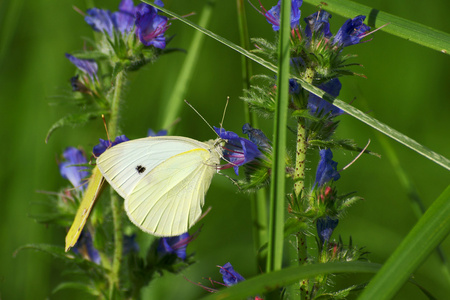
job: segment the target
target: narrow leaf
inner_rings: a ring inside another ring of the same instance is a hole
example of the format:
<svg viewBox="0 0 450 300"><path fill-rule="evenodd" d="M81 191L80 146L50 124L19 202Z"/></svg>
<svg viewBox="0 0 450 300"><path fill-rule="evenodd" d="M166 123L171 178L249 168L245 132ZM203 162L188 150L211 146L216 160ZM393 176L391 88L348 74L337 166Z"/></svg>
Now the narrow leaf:
<svg viewBox="0 0 450 300"><path fill-rule="evenodd" d="M443 193L433 203L423 216L413 228L370 283L358 299L360 300L371 299L391 299L408 279L411 275L439 244L450 232L450 184Z"/></svg>
<svg viewBox="0 0 450 300"><path fill-rule="evenodd" d="M290 285L301 279L310 278L325 274L352 273L374 273L380 268L379 264L364 262L336 262L332 263L317 264L302 266L296 266L287 268L269 273L263 274L241 282L233 286L224 289L216 293L211 294L203 298L203 300L224 299L230 300L234 299L238 300L275 290L281 287Z"/></svg>
<svg viewBox="0 0 450 300"><path fill-rule="evenodd" d="M303 88L316 95L330 102L350 115L399 142L436 163L442 166L448 170L450 170L450 160L439 154L423 146L417 142L383 123L353 107L345 102L331 96L320 89L295 76L291 76L294 78L300 83ZM277 71L277 67L271 63L242 48L228 40L209 31L176 14L147 1L144 2L156 7L171 16L200 31L234 50L251 59L257 63L276 73Z"/></svg>
<svg viewBox="0 0 450 300"><path fill-rule="evenodd" d="M326 1L326 6L323 6L324 1L318 0L304 0L309 4L322 7L324 9L330 12L334 12L345 17L352 18L358 15L364 15L368 17L367 24L373 28L378 28L386 24L389 24L381 29L381 30L394 35L441 52L446 54L450 54L450 36L449 34L415 22L398 17L358 3L346 0L330 0Z"/></svg>

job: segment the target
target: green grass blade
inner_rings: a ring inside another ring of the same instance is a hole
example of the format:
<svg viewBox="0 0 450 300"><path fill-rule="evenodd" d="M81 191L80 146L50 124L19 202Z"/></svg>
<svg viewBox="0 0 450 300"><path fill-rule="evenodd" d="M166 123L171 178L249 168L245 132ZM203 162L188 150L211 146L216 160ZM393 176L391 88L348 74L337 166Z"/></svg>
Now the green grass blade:
<svg viewBox="0 0 450 300"><path fill-rule="evenodd" d="M226 288L216 293L213 293L201 299L204 300L227 299L228 300L237 299L241 300L246 298L278 289L283 286L288 286L302 279L309 278L324 274L355 273L374 273L378 271L381 266L378 264L363 262L337 262L333 263L316 264L304 266L294 266L270 273L263 274L241 282L237 285Z"/></svg>
<svg viewBox="0 0 450 300"><path fill-rule="evenodd" d="M446 189L434 202L387 261L380 271L379 271L357 300L374 299L391 299L401 287L408 279L415 270L450 232L450 184Z"/></svg>
<svg viewBox="0 0 450 300"><path fill-rule="evenodd" d="M186 88L190 85L191 80L194 79L192 75L198 60L201 52L200 50L203 44L204 36L201 32L197 31L194 35L190 46L187 52L188 53L179 73L178 77L175 82L174 88L165 106L163 114L163 120L160 128L167 129L169 134L173 130L171 126L178 117L182 106L184 105L183 99L186 92ZM207 27L211 19L213 8L215 6L216 0L207 1L201 13L199 23L203 27Z"/></svg>
<svg viewBox="0 0 450 300"><path fill-rule="evenodd" d="M299 78L295 77L302 86L302 87L316 95L330 102L333 102L334 105L340 108L357 119L399 142L425 157L449 170L450 170L450 160L439 154L423 146L410 138L395 130L346 103L336 98L335 98L316 87ZM206 29L201 27L178 15L163 8L157 6L147 1L143 1L149 4L156 7L171 16L178 19L186 24L207 35L213 38L234 50L251 59L257 63L276 73L277 73L277 67L261 58L226 39Z"/></svg>
<svg viewBox="0 0 450 300"><path fill-rule="evenodd" d="M305 0L305 2L313 5L322 6L322 8L330 12L333 12L348 18L353 18L358 15L364 15L368 17L367 22L373 29L381 27L381 26L389 23L389 25L381 29L386 32L441 52L446 54L450 54L450 36L449 34L415 22L404 19L361 4L346 0L332 0L326 1L327 6L323 6L321 0Z"/></svg>
<svg viewBox="0 0 450 300"><path fill-rule="evenodd" d="M270 272L281 269L283 253L284 231L285 194L285 180L286 176L285 163L287 124L287 118L289 94L290 60L290 19L291 1L282 1L280 12L281 14L281 21L279 35L278 51L277 55L278 57L277 92L276 107L274 115L274 124L272 173L270 190L269 219L268 251L266 271Z"/></svg>

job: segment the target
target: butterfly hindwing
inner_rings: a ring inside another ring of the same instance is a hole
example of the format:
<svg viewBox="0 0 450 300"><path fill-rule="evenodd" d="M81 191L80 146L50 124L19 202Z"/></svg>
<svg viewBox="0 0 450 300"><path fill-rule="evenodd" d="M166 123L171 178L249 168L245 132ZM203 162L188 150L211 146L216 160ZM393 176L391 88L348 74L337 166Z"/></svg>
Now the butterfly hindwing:
<svg viewBox="0 0 450 300"><path fill-rule="evenodd" d="M143 230L150 233L161 236L172 236L179 235L187 231L200 217L206 191L210 184L212 177L216 171L215 165L209 164L210 155L209 151L201 148L197 148L172 157L160 164L145 176L143 180L138 183L133 192L125 201L125 208L130 219L139 227Z"/></svg>

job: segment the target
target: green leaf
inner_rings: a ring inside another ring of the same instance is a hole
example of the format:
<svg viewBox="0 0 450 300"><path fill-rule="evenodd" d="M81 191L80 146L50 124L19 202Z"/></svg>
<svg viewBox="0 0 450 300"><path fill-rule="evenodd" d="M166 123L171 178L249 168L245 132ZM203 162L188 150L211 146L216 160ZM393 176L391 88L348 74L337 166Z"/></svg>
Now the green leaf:
<svg viewBox="0 0 450 300"><path fill-rule="evenodd" d="M350 273L374 273L380 268L379 264L364 262L337 262L333 263L316 264L303 266L295 266L257 276L241 282L233 286L224 289L216 293L211 294L203 298L203 300L224 299L230 300L234 299L239 300L278 289L283 286L291 285L301 279L312 278L319 275L327 274Z"/></svg>
<svg viewBox="0 0 450 300"><path fill-rule="evenodd" d="M373 29L389 24L381 29L381 30L394 35L441 52L446 54L450 54L450 36L449 34L412 21L401 18L358 3L346 0L330 0L326 1L326 6L322 6L323 1L319 0L305 0L305 2L315 6L320 6L330 12L333 12L348 18L353 18L359 15L364 15L368 17L367 22Z"/></svg>
<svg viewBox="0 0 450 300"><path fill-rule="evenodd" d="M320 89L295 76L291 76L294 78L300 83L303 88L316 95L328 101L344 111L348 114L388 136L447 169L450 170L450 160L439 154L434 152L410 138L381 122L363 112L340 100L331 96ZM276 73L277 71L277 67L261 58L226 39L208 30L197 25L185 18L147 1L142 1L157 8L169 15L215 39L225 45L247 57L259 64Z"/></svg>
<svg viewBox="0 0 450 300"><path fill-rule="evenodd" d="M83 291L89 294L94 296L98 296L100 295L99 291L96 290L88 285L89 284L78 282L64 282L60 284L55 288L54 288L52 292L53 294L59 291L66 289L75 289Z"/></svg>
<svg viewBox="0 0 450 300"><path fill-rule="evenodd" d="M49 139L53 132L57 129L65 126L69 126L74 127L86 124L88 121L93 120L102 116L102 115L106 115L110 112L105 110L101 110L99 111L94 111L79 113L70 114L62 118L53 124L52 126L47 133L46 140L45 138L45 143L47 143Z"/></svg>
<svg viewBox="0 0 450 300"><path fill-rule="evenodd" d="M408 279L411 275L440 243L450 232L450 184L446 189L433 203L423 216L413 228L370 283L360 296L358 300L373 299L391 299Z"/></svg>
<svg viewBox="0 0 450 300"><path fill-rule="evenodd" d="M70 54L74 56L75 57L81 59L92 59L96 60L107 59L108 57L108 56L100 51L96 50L92 50L94 51L90 51L76 52Z"/></svg>

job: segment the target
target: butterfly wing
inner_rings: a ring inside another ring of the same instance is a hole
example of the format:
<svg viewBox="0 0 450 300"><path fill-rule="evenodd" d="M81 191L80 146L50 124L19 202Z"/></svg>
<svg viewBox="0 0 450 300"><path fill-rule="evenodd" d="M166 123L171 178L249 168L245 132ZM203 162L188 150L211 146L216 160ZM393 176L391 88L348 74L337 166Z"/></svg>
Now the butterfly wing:
<svg viewBox="0 0 450 300"><path fill-rule="evenodd" d="M104 177L119 194L125 198L125 208L131 221L144 231L161 236L174 236L186 232L200 217L205 195L220 159L219 154L211 148L214 142L204 143L184 137L151 137L147 138L129 141L112 147L99 157L97 164Z"/></svg>
<svg viewBox="0 0 450 300"><path fill-rule="evenodd" d="M185 137L149 137L128 141L117 145L105 151L97 160L97 165L104 177L117 192L120 195L124 198L129 196L139 181L147 174L158 165L173 156L197 148L204 148L208 145Z"/></svg>
<svg viewBox="0 0 450 300"><path fill-rule="evenodd" d="M125 208L131 221L144 231L159 236L176 236L188 231L200 217L205 195L209 187L213 176L216 172L216 166L211 160L211 154L208 149L198 148L171 157L156 167L141 180L130 195L125 201Z"/></svg>

